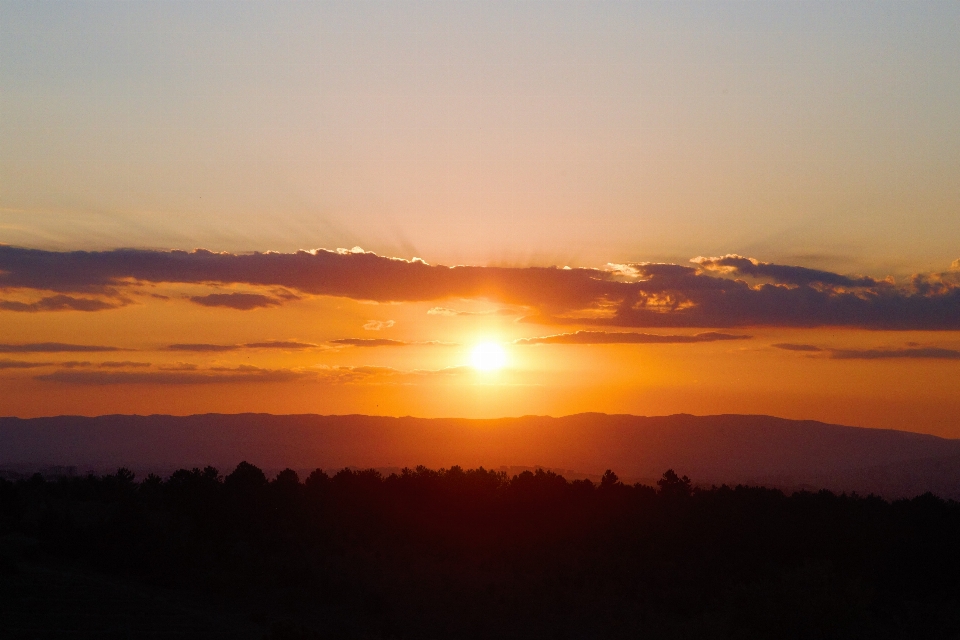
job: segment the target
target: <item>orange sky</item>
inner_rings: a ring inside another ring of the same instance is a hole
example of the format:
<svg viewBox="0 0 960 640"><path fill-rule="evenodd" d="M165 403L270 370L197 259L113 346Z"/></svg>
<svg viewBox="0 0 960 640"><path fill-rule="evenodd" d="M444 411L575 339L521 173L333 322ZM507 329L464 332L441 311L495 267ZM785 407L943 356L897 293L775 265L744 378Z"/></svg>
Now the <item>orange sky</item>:
<svg viewBox="0 0 960 640"><path fill-rule="evenodd" d="M247 411L487 416L595 411L645 414L747 412L960 436L960 126L959 5L933 2L387 2L347 2L1 4L0 12L0 414L26 416L66 413ZM483 341L500 345L507 360L499 370L480 372L471 367L471 351Z"/></svg>
<svg viewBox="0 0 960 640"><path fill-rule="evenodd" d="M245 284L186 284L117 280L117 287L96 288L60 266L50 273L71 283L47 282L8 288L8 299L27 303L58 295L75 301L96 300L116 307L95 311L3 311L0 410L3 415L101 414L106 413L299 412L482 417L598 411L653 415L671 413L761 413L958 436L956 378L960 341L956 331L778 326L747 320L725 328L691 327L596 326L595 322L631 324L631 317L612 314L603 301L579 313L581 321L565 322L562 313L549 321L537 311L536 293L524 304L499 300L496 293L470 298L445 296L423 301L381 302ZM500 344L507 358L502 369L477 371L470 356L477 344ZM210 305L206 296L227 295L217 303L233 304L230 294L261 296L272 303L249 310ZM681 266L695 282L745 283L742 277ZM586 344L527 344L524 339L579 335ZM754 283L745 289L756 294L764 287L800 294L809 286ZM907 291L895 298L909 314L917 299L941 300ZM649 286L657 277L620 275L614 284ZM956 271L938 275L947 285L946 300L952 304ZM348 252L330 255L346 263L376 256ZM808 322L797 315L764 321L786 325ZM39 288L86 289L87 293L44 293ZM858 295L869 296L888 287L879 281ZM830 300L846 294L819 284ZM23 273L33 279L43 268L37 262ZM618 342L640 338L640 344L597 344L605 340ZM36 252L43 259L61 259L65 254ZM718 314L712 320L720 326L734 322ZM26 261L15 251L6 266ZM836 276L827 272L811 272L825 281ZM862 308L848 321L864 322ZM375 271L361 276L374 280L384 276ZM417 263L386 261L406 268ZM515 279L522 269L504 272ZM680 315L667 324L684 324ZM145 252L151 258L169 254Z"/></svg>

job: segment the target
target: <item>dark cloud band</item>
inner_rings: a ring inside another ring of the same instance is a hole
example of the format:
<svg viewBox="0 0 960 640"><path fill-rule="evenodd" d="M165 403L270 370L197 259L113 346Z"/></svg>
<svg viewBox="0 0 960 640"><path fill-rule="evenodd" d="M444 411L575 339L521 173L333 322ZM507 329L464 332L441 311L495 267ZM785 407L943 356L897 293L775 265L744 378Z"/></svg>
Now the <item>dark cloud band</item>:
<svg viewBox="0 0 960 640"><path fill-rule="evenodd" d="M52 363L40 362L34 362L8 359L0 358L0 370L7 369L25 369L49 366Z"/></svg>
<svg viewBox="0 0 960 640"><path fill-rule="evenodd" d="M331 344L344 346L367 347L392 346L406 346L412 344L405 341L381 338L370 339L358 338L342 338L329 341Z"/></svg>
<svg viewBox="0 0 960 640"><path fill-rule="evenodd" d="M814 345L802 344L778 343L770 346L780 349L802 352L822 352L828 354L828 358L842 360L872 360L895 359L925 359L960 360L960 350L935 347L915 347L876 349L845 349L823 348Z"/></svg>
<svg viewBox="0 0 960 640"><path fill-rule="evenodd" d="M789 343L778 343L770 345L773 347L784 350L803 352L820 352L824 350L816 345Z"/></svg>
<svg viewBox="0 0 960 640"><path fill-rule="evenodd" d="M248 369L193 371L154 371L144 372L136 371L60 370L47 374L36 376L38 380L76 385L89 385L93 386L127 384L172 385L187 385L254 382L258 383L273 382L287 382L302 378L304 374L289 370L271 370L250 368Z"/></svg>
<svg viewBox="0 0 960 640"><path fill-rule="evenodd" d="M220 307L246 311L259 308L278 306L282 304L282 300L267 295L246 293L229 293L225 294L212 294L200 296L193 296L188 299L193 302L200 305L210 307Z"/></svg>
<svg viewBox="0 0 960 640"><path fill-rule="evenodd" d="M156 371L109 371L82 369L62 369L46 374L38 375L35 379L46 382L84 386L135 385L191 385L288 382L292 381L311 382L332 385L349 384L382 383L405 384L413 381L457 377L473 370L468 367L451 367L434 370L400 370L389 367L375 366L340 366L311 369L266 369L247 365L235 367L213 367L205 369L185 363L179 366Z"/></svg>
<svg viewBox="0 0 960 640"><path fill-rule="evenodd" d="M0 300L0 310L31 313L57 311L75 311L94 312L118 308L125 305L124 301L107 301L90 298L79 298L61 294L42 298L37 301L27 303L19 301Z"/></svg>
<svg viewBox="0 0 960 640"><path fill-rule="evenodd" d="M168 345L164 350L169 351L204 353L230 352L244 349L267 350L271 349L292 351L318 348L318 344L295 341L277 341L272 341L238 344L181 343Z"/></svg>
<svg viewBox="0 0 960 640"><path fill-rule="evenodd" d="M75 353L88 352L109 352L124 351L120 348L111 346L91 345L82 345L54 342L44 342L42 343L10 344L0 344L0 353L64 353L71 352Z"/></svg>
<svg viewBox="0 0 960 640"><path fill-rule="evenodd" d="M932 359L960 360L960 350L929 347L921 347L917 348L883 349L835 349L830 351L830 357L834 359Z"/></svg>
<svg viewBox="0 0 960 640"><path fill-rule="evenodd" d="M683 344L748 339L752 336L712 332L701 333L692 335L668 335L626 332L582 331L532 338L517 339L514 343L520 345L551 344Z"/></svg>
<svg viewBox="0 0 960 640"><path fill-rule="evenodd" d="M533 309L529 321L574 325L649 328L778 326L783 327L839 326L875 329L960 330L960 271L918 275L903 284L862 276L849 276L800 267L762 262L740 256L694 259L695 266L637 263L610 269L525 268L427 265L424 261L386 258L371 253L323 250L282 253L235 254L206 252L123 250L99 252L55 252L0 246L0 288L25 288L64 294L82 292L117 295L124 287L137 282L236 285L279 287L301 294L325 295L384 302L433 301L460 298L482 298ZM261 294L213 294L199 297L218 306L256 308L257 299L212 297ZM262 296L278 302L284 296Z"/></svg>

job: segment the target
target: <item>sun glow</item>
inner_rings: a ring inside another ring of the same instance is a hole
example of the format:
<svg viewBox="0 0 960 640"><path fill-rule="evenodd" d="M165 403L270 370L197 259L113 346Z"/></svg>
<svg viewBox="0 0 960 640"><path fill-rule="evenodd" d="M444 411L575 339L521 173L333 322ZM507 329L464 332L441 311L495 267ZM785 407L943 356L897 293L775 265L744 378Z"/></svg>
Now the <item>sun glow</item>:
<svg viewBox="0 0 960 640"><path fill-rule="evenodd" d="M481 371L491 371L501 369L506 363L506 353L502 346L496 343L490 342L484 342L473 348L471 355L471 362L473 367Z"/></svg>

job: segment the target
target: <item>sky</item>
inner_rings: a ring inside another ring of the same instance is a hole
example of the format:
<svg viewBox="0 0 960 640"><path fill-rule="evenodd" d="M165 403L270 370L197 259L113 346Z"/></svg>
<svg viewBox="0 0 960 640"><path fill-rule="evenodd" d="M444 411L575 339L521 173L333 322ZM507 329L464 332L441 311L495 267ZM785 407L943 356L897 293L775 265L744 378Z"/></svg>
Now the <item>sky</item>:
<svg viewBox="0 0 960 640"><path fill-rule="evenodd" d="M471 417L599 411L614 413L759 413L960 436L960 38L960 5L954 2L643 2L459 2L56 3L0 2L0 415L265 411Z"/></svg>

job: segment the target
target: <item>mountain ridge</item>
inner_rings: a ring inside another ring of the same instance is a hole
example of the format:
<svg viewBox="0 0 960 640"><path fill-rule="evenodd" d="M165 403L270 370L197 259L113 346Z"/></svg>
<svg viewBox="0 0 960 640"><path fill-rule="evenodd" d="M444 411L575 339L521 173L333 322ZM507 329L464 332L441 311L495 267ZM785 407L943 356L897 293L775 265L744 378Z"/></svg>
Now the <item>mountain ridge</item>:
<svg viewBox="0 0 960 640"><path fill-rule="evenodd" d="M788 488L824 488L897 497L933 491L945 497L960 497L960 463L960 440L899 430L856 427L754 414L639 416L627 414L584 413L558 417L533 416L487 419L301 414L213 413L185 416L153 415L55 416L40 418L0 418L0 467L66 465L103 471L125 466L140 471L211 465L228 470L244 459L267 469L337 469L345 467L400 468L421 465L433 468L454 466L498 468L543 467L590 475L613 469L623 478L650 481L670 467L702 484L760 483Z"/></svg>

